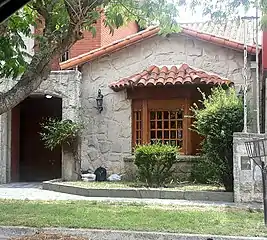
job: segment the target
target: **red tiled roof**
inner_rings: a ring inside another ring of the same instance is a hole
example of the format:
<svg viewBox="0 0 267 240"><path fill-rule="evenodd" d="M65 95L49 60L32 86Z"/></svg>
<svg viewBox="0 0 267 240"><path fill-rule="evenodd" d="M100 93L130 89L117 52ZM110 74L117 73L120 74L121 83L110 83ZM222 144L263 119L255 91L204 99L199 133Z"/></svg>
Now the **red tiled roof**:
<svg viewBox="0 0 267 240"><path fill-rule="evenodd" d="M70 69L81 64L91 61L99 57L106 55L124 48L146 39L153 37L159 33L159 28L156 26L150 27L145 30L141 31L137 33L124 38L102 47L68 60L64 62L60 63L60 67L62 70L66 69ZM194 37L198 39L206 41L226 47L238 50L243 51L245 45L237 41L231 40L229 38L217 36L208 33L202 32L182 26L181 33L185 35ZM253 45L248 45L247 48L249 53L256 54L256 47Z"/></svg>
<svg viewBox="0 0 267 240"><path fill-rule="evenodd" d="M154 86L174 85L181 84L206 84L215 85L230 84L231 82L230 80L221 77L215 74L206 72L204 70L198 69L191 67L185 63L179 66L164 66L160 67L156 66L152 66L140 73L135 74L131 76L112 83L108 86L115 91L118 91L127 88L137 87Z"/></svg>

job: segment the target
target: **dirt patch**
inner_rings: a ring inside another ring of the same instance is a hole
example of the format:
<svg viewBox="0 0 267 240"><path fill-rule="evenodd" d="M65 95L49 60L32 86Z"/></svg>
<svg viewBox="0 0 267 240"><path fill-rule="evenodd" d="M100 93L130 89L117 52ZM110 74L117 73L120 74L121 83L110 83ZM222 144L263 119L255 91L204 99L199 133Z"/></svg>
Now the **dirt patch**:
<svg viewBox="0 0 267 240"><path fill-rule="evenodd" d="M77 236L73 236L58 234L51 234L39 233L30 236L16 237L10 238L10 240L90 240L87 238Z"/></svg>

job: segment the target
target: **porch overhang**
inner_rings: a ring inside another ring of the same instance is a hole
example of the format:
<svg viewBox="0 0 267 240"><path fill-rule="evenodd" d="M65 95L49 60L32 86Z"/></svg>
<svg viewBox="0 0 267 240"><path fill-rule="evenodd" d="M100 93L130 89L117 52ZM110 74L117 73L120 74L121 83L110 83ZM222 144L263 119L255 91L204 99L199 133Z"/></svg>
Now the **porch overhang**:
<svg viewBox="0 0 267 240"><path fill-rule="evenodd" d="M135 74L129 77L124 78L118 81L112 83L108 86L115 91L120 91L124 89L136 88L138 87L161 86L173 86L182 84L207 85L226 85L231 86L233 83L228 79L221 77L218 75L205 71L201 69L194 68L185 63L178 66L175 65L171 66L151 66L140 73Z"/></svg>

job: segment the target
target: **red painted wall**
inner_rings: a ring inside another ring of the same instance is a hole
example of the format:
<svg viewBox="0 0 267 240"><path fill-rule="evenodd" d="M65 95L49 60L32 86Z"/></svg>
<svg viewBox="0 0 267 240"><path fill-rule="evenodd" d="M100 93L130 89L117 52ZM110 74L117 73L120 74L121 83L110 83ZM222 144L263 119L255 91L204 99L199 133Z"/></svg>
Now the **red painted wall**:
<svg viewBox="0 0 267 240"><path fill-rule="evenodd" d="M114 41L121 39L138 32L138 25L134 22L130 22L128 25L120 27L120 28L114 30L114 34L112 35L111 36L109 28L106 28L102 23L101 30L101 46L104 46ZM103 17L102 19L104 19Z"/></svg>
<svg viewBox="0 0 267 240"><path fill-rule="evenodd" d="M119 28L114 30L114 35L110 34L110 33L109 29L104 26L103 21L104 17L102 15L101 19L98 20L96 24L96 35L94 38L91 33L87 31L83 32L84 36L84 38L78 41L73 45L69 51L69 59L75 57L106 45L114 41L121 39L130 35L138 32L138 27L136 23L134 22L130 22L127 26L123 26ZM52 70L59 70L59 59L57 56L57 58L53 60L52 66Z"/></svg>
<svg viewBox="0 0 267 240"><path fill-rule="evenodd" d="M262 66L263 70L267 70L267 30L265 30L263 31L262 42Z"/></svg>

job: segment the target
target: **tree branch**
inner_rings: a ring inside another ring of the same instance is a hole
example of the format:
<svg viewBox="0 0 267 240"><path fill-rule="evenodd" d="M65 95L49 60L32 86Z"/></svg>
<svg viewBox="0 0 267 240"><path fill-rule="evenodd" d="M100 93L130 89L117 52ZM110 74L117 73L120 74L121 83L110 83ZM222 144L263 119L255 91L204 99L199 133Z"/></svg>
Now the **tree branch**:
<svg viewBox="0 0 267 240"><path fill-rule="evenodd" d="M5 112L14 107L22 101L38 88L43 81L48 77L51 70L51 61L53 57L64 53L68 49L77 41L77 37L79 37L79 26L70 25L66 36L61 44L57 44L53 47L47 45L40 51L34 55L30 64L27 70L21 77L19 81L8 91L4 93L0 94L0 115Z"/></svg>

